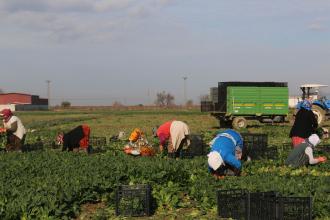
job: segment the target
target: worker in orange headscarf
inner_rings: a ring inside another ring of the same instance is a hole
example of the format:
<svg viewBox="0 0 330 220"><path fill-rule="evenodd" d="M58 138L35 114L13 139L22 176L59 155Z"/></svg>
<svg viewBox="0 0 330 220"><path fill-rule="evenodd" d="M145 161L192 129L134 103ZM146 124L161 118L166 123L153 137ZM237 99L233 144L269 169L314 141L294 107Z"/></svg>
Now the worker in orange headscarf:
<svg viewBox="0 0 330 220"><path fill-rule="evenodd" d="M129 144L124 147L124 152L128 154L146 156L153 156L155 153L155 151L151 145L150 147L150 145L146 138L144 133L141 129L137 128L136 127L130 135L129 140Z"/></svg>

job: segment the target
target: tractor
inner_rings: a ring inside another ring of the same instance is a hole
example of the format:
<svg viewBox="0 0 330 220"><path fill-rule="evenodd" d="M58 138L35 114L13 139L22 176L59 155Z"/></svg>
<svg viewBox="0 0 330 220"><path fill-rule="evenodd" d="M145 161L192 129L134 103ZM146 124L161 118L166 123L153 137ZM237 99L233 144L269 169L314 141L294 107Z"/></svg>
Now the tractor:
<svg viewBox="0 0 330 220"><path fill-rule="evenodd" d="M325 96L321 95L320 90L320 88L328 87L328 85L314 84L305 84L300 86L300 88L302 91L302 100L306 99L310 99L312 102L312 110L316 117L319 125L323 123L327 118L328 115L330 111L330 100L328 100ZM297 107L299 110L302 102L298 102Z"/></svg>

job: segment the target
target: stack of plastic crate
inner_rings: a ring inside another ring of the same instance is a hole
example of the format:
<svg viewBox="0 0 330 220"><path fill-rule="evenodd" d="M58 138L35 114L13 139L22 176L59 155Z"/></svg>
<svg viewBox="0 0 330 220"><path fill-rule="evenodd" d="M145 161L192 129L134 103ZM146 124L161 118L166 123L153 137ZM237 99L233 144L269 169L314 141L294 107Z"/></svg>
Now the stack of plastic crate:
<svg viewBox="0 0 330 220"><path fill-rule="evenodd" d="M222 218L244 219L249 220L312 220L312 197L289 197L281 196L280 193L274 191L266 192L248 192L247 190L237 189L233 189L231 190L221 190L217 191L218 212L218 216Z"/></svg>

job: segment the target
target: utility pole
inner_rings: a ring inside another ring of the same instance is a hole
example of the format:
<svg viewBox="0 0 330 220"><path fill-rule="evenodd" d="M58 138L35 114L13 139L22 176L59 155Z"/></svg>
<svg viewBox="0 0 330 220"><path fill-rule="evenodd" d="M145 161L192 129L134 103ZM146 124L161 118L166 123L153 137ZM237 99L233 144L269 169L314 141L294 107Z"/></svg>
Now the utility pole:
<svg viewBox="0 0 330 220"><path fill-rule="evenodd" d="M186 88L186 80L189 78L186 76L183 77L184 83L184 105L186 105L187 101Z"/></svg>
<svg viewBox="0 0 330 220"><path fill-rule="evenodd" d="M47 92L48 104L48 108L49 110L51 105L50 98L50 85L51 81L50 80L46 80L47 86Z"/></svg>

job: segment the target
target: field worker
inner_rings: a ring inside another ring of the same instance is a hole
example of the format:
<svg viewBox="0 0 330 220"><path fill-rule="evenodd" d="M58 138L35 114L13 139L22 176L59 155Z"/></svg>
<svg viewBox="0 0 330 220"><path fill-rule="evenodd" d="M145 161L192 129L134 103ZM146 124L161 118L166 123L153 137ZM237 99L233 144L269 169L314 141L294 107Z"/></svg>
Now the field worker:
<svg viewBox="0 0 330 220"><path fill-rule="evenodd" d="M137 128L135 128L129 137L129 144L124 147L124 152L127 154L129 154L137 156L137 155L144 156L152 156L155 154L155 150L153 148L149 143L144 133L141 129Z"/></svg>
<svg viewBox="0 0 330 220"><path fill-rule="evenodd" d="M294 123L289 135L292 141L292 146L295 147L301 143L312 134L314 133L318 126L317 120L314 114L311 110L312 106L311 102L307 99L302 102L300 110L296 114Z"/></svg>
<svg viewBox="0 0 330 220"><path fill-rule="evenodd" d="M62 132L58 134L57 139L58 144L63 145L62 150L63 151L67 151L65 150L72 151L79 151L81 150L87 152L85 153L89 153L90 149L89 143L90 133L90 127L87 125L80 125L70 131L66 133Z"/></svg>
<svg viewBox="0 0 330 220"><path fill-rule="evenodd" d="M7 137L6 150L7 151L22 151L22 148L24 144L26 133L26 131L21 121L18 117L13 115L12 111L9 109L3 109L1 112L1 116L3 119L3 127L1 130L2 132L6 132Z"/></svg>
<svg viewBox="0 0 330 220"><path fill-rule="evenodd" d="M295 168L303 166L310 164L311 165L320 163L324 162L328 159L327 158L323 156L316 158L314 158L313 153L313 148L317 146L320 142L320 138L315 134L313 134L303 142L294 148L292 152L289 155L286 161L285 160L285 165L289 165Z"/></svg>
<svg viewBox="0 0 330 220"><path fill-rule="evenodd" d="M166 146L168 153L174 153L178 152L178 150L182 148L184 144L188 144L189 146L189 141L187 137L190 133L189 128L185 122L173 120L174 121L168 121L158 127L156 134L159 139L160 143L159 147L160 151L163 151Z"/></svg>
<svg viewBox="0 0 330 220"><path fill-rule="evenodd" d="M243 139L239 133L231 129L227 129L216 136L210 143L211 149L208 155L208 160L209 170L212 174L214 176L218 178L222 178L226 175L232 175L239 176L241 172L242 167L241 162L243 147Z"/></svg>

